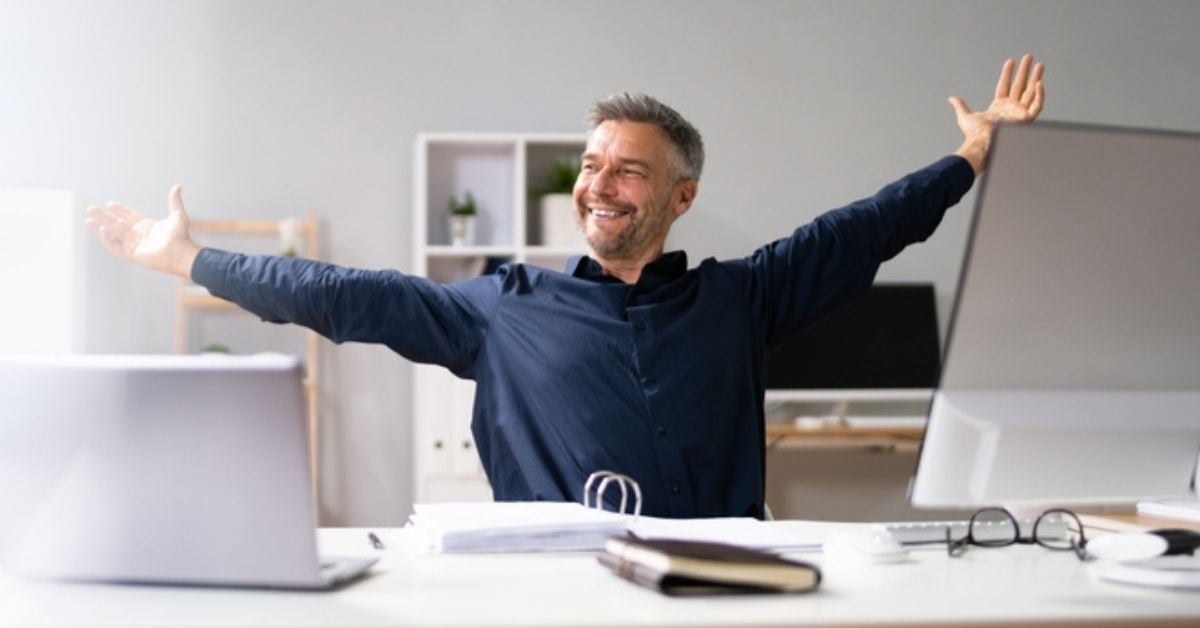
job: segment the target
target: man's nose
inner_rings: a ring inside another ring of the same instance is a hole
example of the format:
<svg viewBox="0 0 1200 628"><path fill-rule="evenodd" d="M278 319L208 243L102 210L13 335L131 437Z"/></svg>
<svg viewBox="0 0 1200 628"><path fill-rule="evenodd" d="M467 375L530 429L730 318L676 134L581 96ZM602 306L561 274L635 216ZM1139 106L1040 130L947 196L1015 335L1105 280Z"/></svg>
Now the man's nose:
<svg viewBox="0 0 1200 628"><path fill-rule="evenodd" d="M602 197L611 196L615 194L615 187L612 174L608 168L603 168L596 172L589 183L589 191L593 196Z"/></svg>

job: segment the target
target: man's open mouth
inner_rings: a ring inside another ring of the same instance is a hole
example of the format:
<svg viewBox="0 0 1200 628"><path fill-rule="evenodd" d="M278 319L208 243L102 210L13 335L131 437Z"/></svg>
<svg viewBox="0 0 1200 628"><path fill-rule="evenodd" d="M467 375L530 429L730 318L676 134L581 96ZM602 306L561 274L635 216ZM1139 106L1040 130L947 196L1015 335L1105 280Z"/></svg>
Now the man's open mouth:
<svg viewBox="0 0 1200 628"><path fill-rule="evenodd" d="M589 207L588 210L590 214L598 218L605 219L613 219L628 215L632 212L623 209L607 208Z"/></svg>

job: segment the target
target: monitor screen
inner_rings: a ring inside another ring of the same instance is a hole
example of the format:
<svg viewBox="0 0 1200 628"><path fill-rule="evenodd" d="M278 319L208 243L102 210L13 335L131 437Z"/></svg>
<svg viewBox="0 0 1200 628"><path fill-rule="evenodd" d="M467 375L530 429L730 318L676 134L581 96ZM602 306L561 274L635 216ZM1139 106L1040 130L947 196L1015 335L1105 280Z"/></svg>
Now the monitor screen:
<svg viewBox="0 0 1200 628"><path fill-rule="evenodd" d="M784 343L767 357L765 382L767 389L831 389L932 388L937 382L940 354L934 285L929 283L909 284L874 284L863 296L826 317Z"/></svg>
<svg viewBox="0 0 1200 628"><path fill-rule="evenodd" d="M302 586L317 580L317 555L312 533L316 524L310 477L301 363L294 357L278 355L104 355L26 356L0 355L0 396L6 404L0 423L0 565L6 574L52 579L229 585Z"/></svg>
<svg viewBox="0 0 1200 628"><path fill-rule="evenodd" d="M978 200L947 339L947 347L911 494L914 505L939 507L1029 503L1040 504L1112 503L1191 493L1200 445L1200 214L1194 189L1200 166L1200 135L1053 123L1000 128Z"/></svg>

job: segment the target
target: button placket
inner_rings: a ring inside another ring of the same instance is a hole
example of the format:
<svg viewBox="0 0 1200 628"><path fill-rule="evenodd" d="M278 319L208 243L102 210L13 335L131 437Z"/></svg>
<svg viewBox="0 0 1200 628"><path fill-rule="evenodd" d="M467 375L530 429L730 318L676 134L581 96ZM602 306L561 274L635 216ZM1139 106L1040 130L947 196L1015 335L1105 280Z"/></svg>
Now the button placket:
<svg viewBox="0 0 1200 628"><path fill-rule="evenodd" d="M636 318L632 318L631 323L635 332L635 341L638 345L642 344L641 338L636 337L643 334L649 329L649 325L644 319ZM639 381L643 388L649 388L653 386L657 383L657 379L654 375L643 373L640 377Z"/></svg>

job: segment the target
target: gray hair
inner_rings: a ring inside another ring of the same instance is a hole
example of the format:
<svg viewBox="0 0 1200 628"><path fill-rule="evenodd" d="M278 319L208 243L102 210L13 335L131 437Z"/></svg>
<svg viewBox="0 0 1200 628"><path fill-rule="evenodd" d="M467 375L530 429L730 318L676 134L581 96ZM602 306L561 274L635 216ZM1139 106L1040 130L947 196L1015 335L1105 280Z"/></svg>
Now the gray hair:
<svg viewBox="0 0 1200 628"><path fill-rule="evenodd" d="M592 130L609 120L649 123L659 127L669 136L672 149L669 153L673 174L680 179L694 179L699 180L704 163L704 150L702 138L698 130L675 110L647 94L632 94L623 92L609 95L593 103L586 120Z"/></svg>

